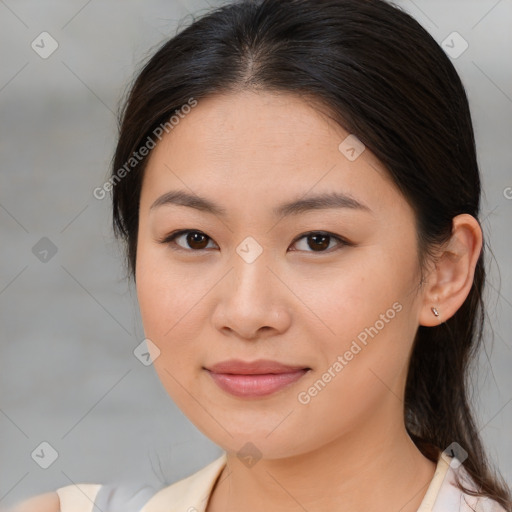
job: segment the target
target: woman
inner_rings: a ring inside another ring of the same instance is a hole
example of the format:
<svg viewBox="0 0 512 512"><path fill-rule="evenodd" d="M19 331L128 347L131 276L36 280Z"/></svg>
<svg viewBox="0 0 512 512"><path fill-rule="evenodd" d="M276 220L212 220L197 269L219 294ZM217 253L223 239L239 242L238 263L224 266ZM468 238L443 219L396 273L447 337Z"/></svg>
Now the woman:
<svg viewBox="0 0 512 512"><path fill-rule="evenodd" d="M122 507L123 511L273 511L310 510L413 512L465 510L511 511L510 490L488 464L467 395L466 381L469 365L482 341L484 266L483 238L479 220L480 183L471 118L465 91L451 62L430 35L409 15L381 0L260 0L233 3L207 14L164 44L145 66L134 83L125 106L108 191L112 190L114 227L126 243L128 264L135 280L142 319L153 364L166 390L192 422L224 450L224 455L192 476ZM67 486L24 503L19 510L75 511L116 508L99 485Z"/></svg>

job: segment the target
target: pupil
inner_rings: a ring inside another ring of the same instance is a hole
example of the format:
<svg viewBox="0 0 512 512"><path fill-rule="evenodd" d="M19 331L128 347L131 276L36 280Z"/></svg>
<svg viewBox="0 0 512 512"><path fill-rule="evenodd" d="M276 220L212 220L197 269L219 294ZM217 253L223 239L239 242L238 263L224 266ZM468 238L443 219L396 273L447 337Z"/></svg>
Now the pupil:
<svg viewBox="0 0 512 512"><path fill-rule="evenodd" d="M324 249L328 247L329 243L328 244L329 235L310 235L310 237L308 238L315 240L314 244L317 244L316 248L320 247L320 249ZM322 240L323 241L318 244L318 239ZM315 247L311 247L311 245L309 246L313 249L315 249Z"/></svg>
<svg viewBox="0 0 512 512"><path fill-rule="evenodd" d="M197 249L201 249L205 247L202 247L207 245L208 244L204 244L204 242L206 238L204 234L193 232L194 233L189 233L187 237L187 243L192 247ZM201 245L201 241L196 238L200 238L203 237L203 242ZM198 243L200 247L195 246L195 244Z"/></svg>

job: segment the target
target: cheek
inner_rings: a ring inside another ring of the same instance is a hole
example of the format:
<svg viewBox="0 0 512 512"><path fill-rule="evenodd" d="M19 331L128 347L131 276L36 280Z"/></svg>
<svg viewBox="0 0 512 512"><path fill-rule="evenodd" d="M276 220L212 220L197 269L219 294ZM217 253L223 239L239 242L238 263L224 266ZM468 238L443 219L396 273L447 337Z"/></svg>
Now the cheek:
<svg viewBox="0 0 512 512"><path fill-rule="evenodd" d="M205 328L211 323L206 306L208 293L212 291L219 280L219 276L208 270L208 265L171 263L168 254L161 247L141 246L137 258L137 273L136 286L139 305L145 336L157 346L160 352L154 363L155 368L167 389L175 388L174 382L169 373L181 382L194 380L204 363L205 349L208 345L207 336L211 339L212 333L205 333Z"/></svg>
<svg viewBox="0 0 512 512"><path fill-rule="evenodd" d="M160 265L157 256L147 260L148 255L141 251L137 264L137 278L136 283L138 299L145 336L157 347L157 357L153 356L153 366L163 386L176 403L186 414L190 413L190 400L185 390L190 388L190 380L195 379L200 367L199 351L196 349L200 335L197 331L199 322L194 316L198 309L194 307L200 296L199 290L195 291L182 272L178 275L172 272L164 265ZM150 265L145 263L151 261Z"/></svg>
<svg viewBox="0 0 512 512"><path fill-rule="evenodd" d="M350 271L339 269L332 274L338 276L325 285L323 298L318 292L308 296L313 310L329 328L322 337L323 341L316 337L318 347L323 354L322 362L311 376L307 384L313 387L310 391L303 385L305 403L311 398L318 405L328 407L332 401L345 405L351 411L363 410L391 390L400 397L400 388L415 332L415 287L416 264L412 253L401 258L391 258L383 254L366 258L362 257L348 267ZM312 340L316 339L313 330L308 337Z"/></svg>
<svg viewBox="0 0 512 512"><path fill-rule="evenodd" d="M152 334L157 342L164 343L166 336L172 336L173 331L178 327L181 319L186 320L187 312L191 312L204 290L205 283L197 266L189 267L172 263L169 253L170 249L147 242L143 239L138 248L136 267L136 282L137 294L143 322L147 335Z"/></svg>
<svg viewBox="0 0 512 512"><path fill-rule="evenodd" d="M337 341L323 347L328 355L326 364L319 366L301 386L296 397L297 407L305 424L301 427L320 430L325 439L335 438L342 433L361 428L370 417L382 419L382 415L393 414L402 407L402 390L405 379L410 348L410 337L408 316L410 312L404 305L395 303L395 307L373 310L373 305L366 321L360 323L351 320L345 333L341 333ZM322 426L318 426L318 418L322 418ZM384 313L383 320L379 317L380 313Z"/></svg>
<svg viewBox="0 0 512 512"><path fill-rule="evenodd" d="M392 307L397 302L403 306L411 287L410 262L389 261L389 257L383 254L373 255L370 250L365 253L356 251L336 268L330 268L328 275L316 275L315 286L309 284L298 291L314 314L328 327L332 341L341 340L335 348L342 350L343 344L361 334L360 339L364 341L366 329L376 324L379 331L385 326L387 331L388 324L394 322L398 306Z"/></svg>
<svg viewBox="0 0 512 512"><path fill-rule="evenodd" d="M186 311L190 308L189 303L193 298L193 293L190 293L190 286L186 285L183 273L179 274L173 271L162 256L160 251L140 245L137 256L136 275L136 287L140 311L146 337L158 346L161 351L166 349L166 339L173 336L180 325L180 318L186 319Z"/></svg>

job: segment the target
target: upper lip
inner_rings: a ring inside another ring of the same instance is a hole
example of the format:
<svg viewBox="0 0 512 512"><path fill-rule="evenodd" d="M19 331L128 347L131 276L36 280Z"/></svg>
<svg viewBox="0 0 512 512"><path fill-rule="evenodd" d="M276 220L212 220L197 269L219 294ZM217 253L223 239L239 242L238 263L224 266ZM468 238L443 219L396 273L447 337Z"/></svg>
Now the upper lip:
<svg viewBox="0 0 512 512"><path fill-rule="evenodd" d="M214 373L249 375L266 374L277 374L294 372L300 370L310 369L300 365L288 365L275 361L262 359L250 362L235 359L231 359L217 363L205 368Z"/></svg>

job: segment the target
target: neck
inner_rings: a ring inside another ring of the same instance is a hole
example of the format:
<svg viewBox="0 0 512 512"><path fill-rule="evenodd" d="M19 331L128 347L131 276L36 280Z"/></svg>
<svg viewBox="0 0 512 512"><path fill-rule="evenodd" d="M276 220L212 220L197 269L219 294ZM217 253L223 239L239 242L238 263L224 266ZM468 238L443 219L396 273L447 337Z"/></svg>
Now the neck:
<svg viewBox="0 0 512 512"><path fill-rule="evenodd" d="M436 465L421 454L408 435L403 424L399 422L383 424L377 421L371 421L313 451L283 459L262 459L250 468L245 466L232 451L227 453L227 463L210 497L207 512L233 512L237 511L254 512L264 510L268 512L309 511L329 509L341 512L385 511L416 512L433 477Z"/></svg>

